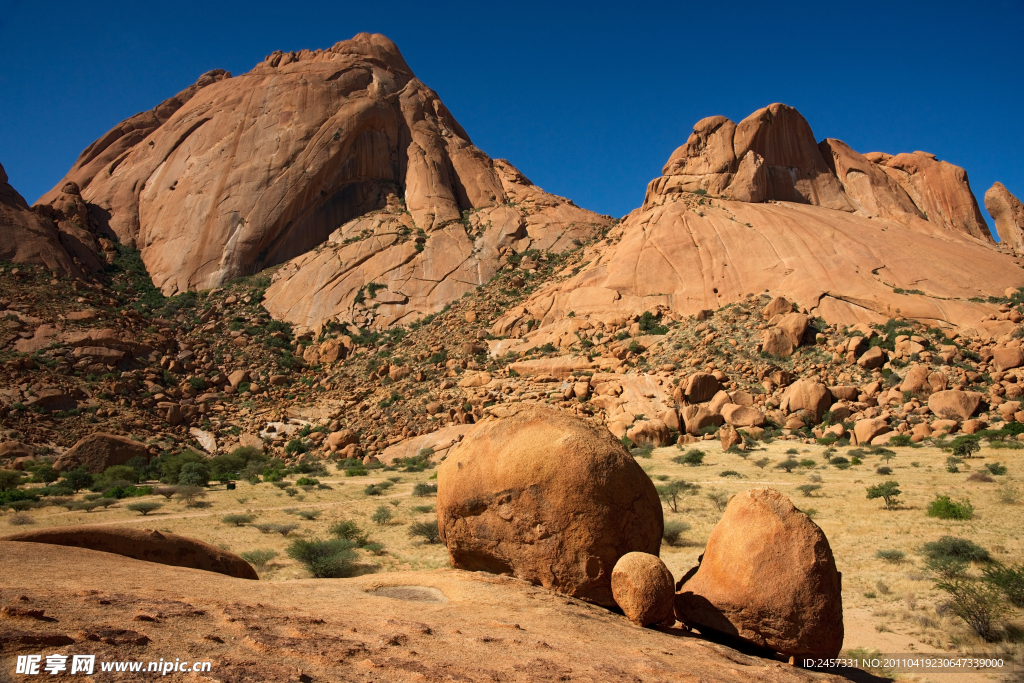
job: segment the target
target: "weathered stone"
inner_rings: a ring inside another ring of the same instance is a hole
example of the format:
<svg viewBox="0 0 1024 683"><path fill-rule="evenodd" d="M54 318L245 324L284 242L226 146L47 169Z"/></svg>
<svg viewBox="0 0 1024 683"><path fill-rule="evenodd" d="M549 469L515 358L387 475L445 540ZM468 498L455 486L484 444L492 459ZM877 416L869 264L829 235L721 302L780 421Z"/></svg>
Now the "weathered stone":
<svg viewBox="0 0 1024 683"><path fill-rule="evenodd" d="M150 458L146 445L124 437L102 432L96 432L81 439L55 461L52 467L58 471L67 471L82 467L93 473L101 473L110 466L123 465L135 457Z"/></svg>
<svg viewBox="0 0 1024 683"><path fill-rule="evenodd" d="M977 392L954 390L933 392L928 401L928 406L936 416L946 419L962 421L968 419L976 413L981 405L982 395Z"/></svg>
<svg viewBox="0 0 1024 683"><path fill-rule="evenodd" d="M612 571L611 586L614 600L628 619L640 626L656 624L670 620L674 621L674 600L675 594L673 577L663 561L656 555L638 552L630 552L619 558Z"/></svg>

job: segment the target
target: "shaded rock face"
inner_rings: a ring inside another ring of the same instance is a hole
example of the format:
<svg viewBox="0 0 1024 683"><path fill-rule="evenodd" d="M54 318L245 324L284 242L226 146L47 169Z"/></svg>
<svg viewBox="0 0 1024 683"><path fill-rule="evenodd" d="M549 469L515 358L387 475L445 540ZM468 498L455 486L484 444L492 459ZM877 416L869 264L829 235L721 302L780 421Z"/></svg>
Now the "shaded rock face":
<svg viewBox="0 0 1024 683"><path fill-rule="evenodd" d="M52 272L77 276L82 276L82 269L74 262L61 243L60 234L52 221L32 210L21 195L8 183L8 176L0 165L0 260L44 266Z"/></svg>
<svg viewBox="0 0 1024 683"><path fill-rule="evenodd" d="M83 466L92 473L100 473L110 466L121 465L136 457L150 458L146 445L127 438L102 432L97 432L81 439L55 461L52 467L58 471L67 471Z"/></svg>
<svg viewBox="0 0 1024 683"><path fill-rule="evenodd" d="M26 532L5 537L0 540L71 546L120 555L143 561L215 572L236 578L258 580L258 576L254 569L240 557L205 542L169 533L143 529L117 528L85 525L70 527L56 527L44 530Z"/></svg>
<svg viewBox="0 0 1024 683"><path fill-rule="evenodd" d="M698 121L687 143L674 152L659 177L649 184L645 201L587 253L588 265L574 276L536 291L525 305L542 308L541 329L562 321L569 312L605 320L657 310L690 316L742 300L749 292L768 292L792 302L808 314L836 324L878 323L897 316L959 328L977 327L983 317L997 312L995 306L978 301L1024 284L1019 267L993 244L963 170L923 152L893 156L879 153L860 155L835 138L816 143L807 122L793 108L774 104L735 124L721 116ZM793 342L774 328L764 331L763 347L769 355L788 357ZM755 192L734 191L739 177ZM744 160L751 158L750 173L743 175Z"/></svg>
<svg viewBox="0 0 1024 683"><path fill-rule="evenodd" d="M1024 204L1001 183L995 182L984 195L984 201L986 209L992 218L1001 241L1018 254L1024 253Z"/></svg>
<svg viewBox="0 0 1024 683"><path fill-rule="evenodd" d="M708 629L786 654L801 655L835 656L840 652L844 636L840 577L828 542L820 528L779 492L769 488L758 488L736 494L730 501L722 518L712 532L697 572L677 589L675 613L681 622L702 629Z"/></svg>
<svg viewBox="0 0 1024 683"><path fill-rule="evenodd" d="M428 234L460 219L463 211L504 204L509 200L491 160L476 147L433 92L416 79L395 45L382 35L360 34L327 50L274 53L248 73L234 78L221 71L206 73L196 84L151 111L126 120L88 148L59 187L69 180L76 181L92 211L124 242L137 245L155 284L167 293L215 286L228 279L287 261L323 243L341 224L401 198L416 228Z"/></svg>
<svg viewBox="0 0 1024 683"><path fill-rule="evenodd" d="M437 509L440 534L450 553L452 565L465 570L507 574L605 606L614 606L610 574L619 558L632 551L658 555L663 527L662 506L652 482L625 449L610 433L556 410L537 407L521 407L505 418L481 422L439 467Z"/></svg>

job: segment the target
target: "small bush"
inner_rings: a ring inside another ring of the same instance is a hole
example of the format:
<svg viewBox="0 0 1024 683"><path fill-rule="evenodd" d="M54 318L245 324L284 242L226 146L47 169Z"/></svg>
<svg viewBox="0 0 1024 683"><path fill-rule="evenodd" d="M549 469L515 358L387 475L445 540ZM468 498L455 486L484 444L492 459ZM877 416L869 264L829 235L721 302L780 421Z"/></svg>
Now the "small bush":
<svg viewBox="0 0 1024 683"><path fill-rule="evenodd" d="M429 544L435 544L440 542L440 536L436 517L434 520L423 522L415 522L410 525L409 530L410 537L419 537Z"/></svg>
<svg viewBox="0 0 1024 683"><path fill-rule="evenodd" d="M851 465L851 461L846 458L842 456L835 456L830 459L829 463L835 467L842 470L848 469Z"/></svg>
<svg viewBox="0 0 1024 683"><path fill-rule="evenodd" d="M287 554L304 565L314 578L338 578L350 575L356 555L352 549L353 543L344 539L321 540L317 539L308 540L296 539L286 550Z"/></svg>
<svg viewBox="0 0 1024 683"><path fill-rule="evenodd" d="M995 480L988 473L984 472L975 472L967 477L967 481L972 482L990 483L994 483Z"/></svg>
<svg viewBox="0 0 1024 683"><path fill-rule="evenodd" d="M266 549L262 549L241 553L241 557L258 570L264 568L268 563L279 555L277 551Z"/></svg>
<svg viewBox="0 0 1024 683"><path fill-rule="evenodd" d="M882 560L891 564L901 564L905 559L905 552L898 550L879 550L876 554L877 558Z"/></svg>
<svg viewBox="0 0 1024 683"><path fill-rule="evenodd" d="M1005 481L1000 488L998 496L1001 503L1007 505L1014 505L1019 503L1021 497L1020 488L1014 483L1009 481Z"/></svg>
<svg viewBox="0 0 1024 683"><path fill-rule="evenodd" d="M881 498L884 500L886 509L891 510L898 504L898 498L902 493L896 481L888 481L881 484L867 487L867 499L871 500Z"/></svg>
<svg viewBox="0 0 1024 683"><path fill-rule="evenodd" d="M881 466L876 469L876 473L880 475L885 476L891 475L893 470L889 467L885 466Z"/></svg>
<svg viewBox="0 0 1024 683"><path fill-rule="evenodd" d="M794 469L800 465L799 461L792 457L786 459L775 465L775 469L782 469L787 473L791 473L793 469Z"/></svg>
<svg viewBox="0 0 1024 683"><path fill-rule="evenodd" d="M347 477L366 476L370 473L367 469L360 467L355 468L345 469L345 475Z"/></svg>
<svg viewBox="0 0 1024 683"><path fill-rule="evenodd" d="M978 438L971 436L962 436L955 439L952 446L952 451L953 455L962 458L970 458L981 449Z"/></svg>
<svg viewBox="0 0 1024 683"><path fill-rule="evenodd" d="M369 541L360 528L354 521L348 520L340 520L333 525L328 530L331 535L350 541L357 545L362 546Z"/></svg>
<svg viewBox="0 0 1024 683"><path fill-rule="evenodd" d="M412 493L414 496L423 497L436 494L437 492L437 485L424 483L420 482L415 485Z"/></svg>
<svg viewBox="0 0 1024 683"><path fill-rule="evenodd" d="M946 461L946 471L950 473L959 473L959 467L963 462L962 458L955 456L949 456Z"/></svg>
<svg viewBox="0 0 1024 683"><path fill-rule="evenodd" d="M745 478L742 474L736 471L730 470L725 470L718 475L722 478L728 478L730 477L740 479Z"/></svg>
<svg viewBox="0 0 1024 683"><path fill-rule="evenodd" d="M307 521L312 521L317 519L321 515L322 511L314 509L309 509L305 510L301 510L296 513L301 518Z"/></svg>
<svg viewBox="0 0 1024 683"><path fill-rule="evenodd" d="M698 449L691 449L681 455L677 456L671 459L678 464L690 466L697 466L701 465L705 456L704 452Z"/></svg>
<svg viewBox="0 0 1024 683"><path fill-rule="evenodd" d="M140 502L132 503L125 506L127 510L134 512L139 512L143 517L150 513L163 507L163 504L155 501L142 501Z"/></svg>
<svg viewBox="0 0 1024 683"><path fill-rule="evenodd" d="M805 468L810 469L816 467L817 463L812 459L806 458L799 461L799 466Z"/></svg>
<svg viewBox="0 0 1024 683"><path fill-rule="evenodd" d="M633 449L629 452L636 458L645 458L643 459L651 458L654 448L653 444L643 444Z"/></svg>
<svg viewBox="0 0 1024 683"><path fill-rule="evenodd" d="M974 511L973 507L968 499L959 502L952 500L949 495L937 495L935 499L928 505L927 516L947 520L969 520L973 517Z"/></svg>
<svg viewBox="0 0 1024 683"><path fill-rule="evenodd" d="M1024 564L1009 566L996 564L983 568L984 580L999 589L1012 604L1017 607L1024 607Z"/></svg>
<svg viewBox="0 0 1024 683"><path fill-rule="evenodd" d="M378 525L386 525L393 519L393 512L390 506L384 505L380 505L375 511L371 517L371 520Z"/></svg>
<svg viewBox="0 0 1024 683"><path fill-rule="evenodd" d="M715 505L718 511L723 511L731 497L729 493L713 490L706 493L707 498Z"/></svg>
<svg viewBox="0 0 1024 683"><path fill-rule="evenodd" d="M248 514L232 514L222 517L221 522L228 525L241 526L251 523L256 518L252 515Z"/></svg>
<svg viewBox="0 0 1024 683"><path fill-rule="evenodd" d="M415 506L411 508L412 512L419 514L428 513L433 512L435 508L431 505L423 505L421 506Z"/></svg>
<svg viewBox="0 0 1024 683"><path fill-rule="evenodd" d="M771 461L769 458L763 458L756 460L753 464L759 468L763 470Z"/></svg>
<svg viewBox="0 0 1024 683"><path fill-rule="evenodd" d="M663 537L664 542L671 546L676 546L680 541L682 535L691 529L690 525L684 522L678 521L671 521L664 524Z"/></svg>
<svg viewBox="0 0 1024 683"><path fill-rule="evenodd" d="M1007 612L997 588L984 582L976 582L964 579L954 579L936 584L936 588L945 591L949 597L948 607L951 612L962 620L979 636L988 642L994 642L997 638L998 625L999 619Z"/></svg>
<svg viewBox="0 0 1024 683"><path fill-rule="evenodd" d="M280 534L285 537L286 537L291 533L299 528L299 525L295 524L274 524L273 527L273 531Z"/></svg>
<svg viewBox="0 0 1024 683"><path fill-rule="evenodd" d="M812 497L814 493L821 489L823 487L819 484L805 484L797 487L796 486L797 490L801 492L804 497Z"/></svg>
<svg viewBox="0 0 1024 683"><path fill-rule="evenodd" d="M991 475L999 476L1007 474L1007 467L998 462L993 463L986 463L985 466L988 471Z"/></svg>
<svg viewBox="0 0 1024 683"><path fill-rule="evenodd" d="M31 525L36 523L34 519L30 515L23 513L16 513L8 519L8 524L14 526Z"/></svg>
<svg viewBox="0 0 1024 683"><path fill-rule="evenodd" d="M945 557L958 559L965 562L984 563L992 562L990 553L982 547L969 540L946 535L936 541L925 543L922 547L922 553L928 558L932 559Z"/></svg>
<svg viewBox="0 0 1024 683"><path fill-rule="evenodd" d="M384 554L384 545L380 543L374 542L364 544L362 547L362 549L374 555L380 556Z"/></svg>
<svg viewBox="0 0 1024 683"><path fill-rule="evenodd" d="M190 507L194 507L199 501L207 495L206 490L198 486L190 485L177 486L175 493L176 497Z"/></svg>

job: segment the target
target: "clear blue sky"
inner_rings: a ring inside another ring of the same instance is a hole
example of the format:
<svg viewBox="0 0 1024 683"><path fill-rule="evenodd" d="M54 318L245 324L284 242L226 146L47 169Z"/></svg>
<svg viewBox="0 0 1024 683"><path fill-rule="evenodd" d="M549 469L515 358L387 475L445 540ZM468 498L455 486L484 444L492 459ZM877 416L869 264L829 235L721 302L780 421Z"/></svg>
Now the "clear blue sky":
<svg viewBox="0 0 1024 683"><path fill-rule="evenodd" d="M31 203L60 179L83 148L122 119L152 107L214 67L244 73L271 51L324 48L364 30L393 38L418 77L437 92L479 147L494 157L506 157L537 184L596 211L621 216L641 203L646 185L700 118L719 113L736 120L776 100L799 108L819 139L836 136L860 151L929 151L966 169L978 200L995 179L1024 199L1024 0L974 0L970 2L758 2L579 3L563 8L546 3L310 2L41 2L37 0L0 0L0 159L15 186Z"/></svg>

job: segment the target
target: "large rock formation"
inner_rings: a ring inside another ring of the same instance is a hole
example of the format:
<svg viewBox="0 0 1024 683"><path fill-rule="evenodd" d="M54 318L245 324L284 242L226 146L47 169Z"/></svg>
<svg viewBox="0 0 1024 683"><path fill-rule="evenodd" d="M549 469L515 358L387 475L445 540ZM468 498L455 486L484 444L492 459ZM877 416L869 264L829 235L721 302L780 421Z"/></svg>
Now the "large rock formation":
<svg viewBox="0 0 1024 683"><path fill-rule="evenodd" d="M760 488L738 493L730 500L723 516L712 532L697 571L683 581L676 598L676 617L686 624L745 640L756 645L792 655L836 656L841 650L844 634L842 611L841 580L828 542L821 529L779 492L770 488Z"/></svg>
<svg viewBox="0 0 1024 683"><path fill-rule="evenodd" d="M614 606L610 577L617 560L630 551L659 554L663 526L662 507L652 482L622 445L608 432L555 409L523 405L501 419L481 422L439 467L437 507L439 530L456 568L510 575L602 605Z"/></svg>
<svg viewBox="0 0 1024 683"><path fill-rule="evenodd" d="M305 253L327 241L331 233L350 220L387 206L402 209L398 224L386 219L387 226L357 225L337 239L355 242L375 233L369 244L357 243L358 258L368 258L388 226L400 233L376 248L392 266L405 265L402 280L422 279L421 291L395 295L416 298L425 290L437 299L489 276L487 267L476 273L472 264L438 273L423 265L410 234L421 230L430 248L454 249L453 239L476 247L464 235L463 212L507 204L509 197L491 159L476 147L433 92L416 79L395 45L382 35L360 34L327 50L275 53L244 75L232 78L222 70L204 74L196 84L152 110L121 123L86 150L58 188L75 180L91 211L124 242L137 245L155 284L166 293L216 286L228 278L246 275ZM517 210L494 218L507 233L522 231ZM382 274L370 265L355 290ZM306 304L316 317L327 305ZM321 277L329 276L321 263L311 265ZM563 221L579 221L584 212L577 210ZM467 255L441 264L460 266ZM337 277L347 274L352 266L348 260ZM316 294L330 284L319 280ZM52 201L54 191L41 200Z"/></svg>
<svg viewBox="0 0 1024 683"><path fill-rule="evenodd" d="M82 467L93 473L101 473L108 467L125 464L135 457L149 458L149 453L146 445L128 438L102 432L97 432L82 438L56 460L52 466L58 471L67 471Z"/></svg>
<svg viewBox="0 0 1024 683"><path fill-rule="evenodd" d="M774 104L735 124L721 116L700 120L686 144L674 152L660 177L649 184L645 201L584 256L590 264L574 276L536 291L525 305L542 324L532 337L547 340L567 330L569 311L605 322L648 310L690 315L738 301L750 293L768 292L786 297L810 314L840 324L883 321L895 317L913 318L942 326L973 327L997 310L981 300L1024 284L1020 268L993 244L963 170L921 152L893 156L877 153L862 156L834 138L816 144L807 123L793 108ZM777 355L786 355L789 346L780 334L766 332L766 342Z"/></svg>
<svg viewBox="0 0 1024 683"><path fill-rule="evenodd" d="M173 534L152 530L83 525L24 532L1 538L0 541L37 543L76 547L120 555L143 561L179 567L185 567L218 573L237 578L258 580L258 575L248 563L236 555L205 542Z"/></svg>
<svg viewBox="0 0 1024 683"><path fill-rule="evenodd" d="M984 195L984 201L986 209L993 219L1001 242L1007 245L1018 254L1024 254L1024 204L1015 196L1000 182L995 182Z"/></svg>
<svg viewBox="0 0 1024 683"><path fill-rule="evenodd" d="M21 195L8 183L8 176L0 164L0 260L44 266L52 272L80 276L82 272L61 244L60 234L52 221L32 210Z"/></svg>

